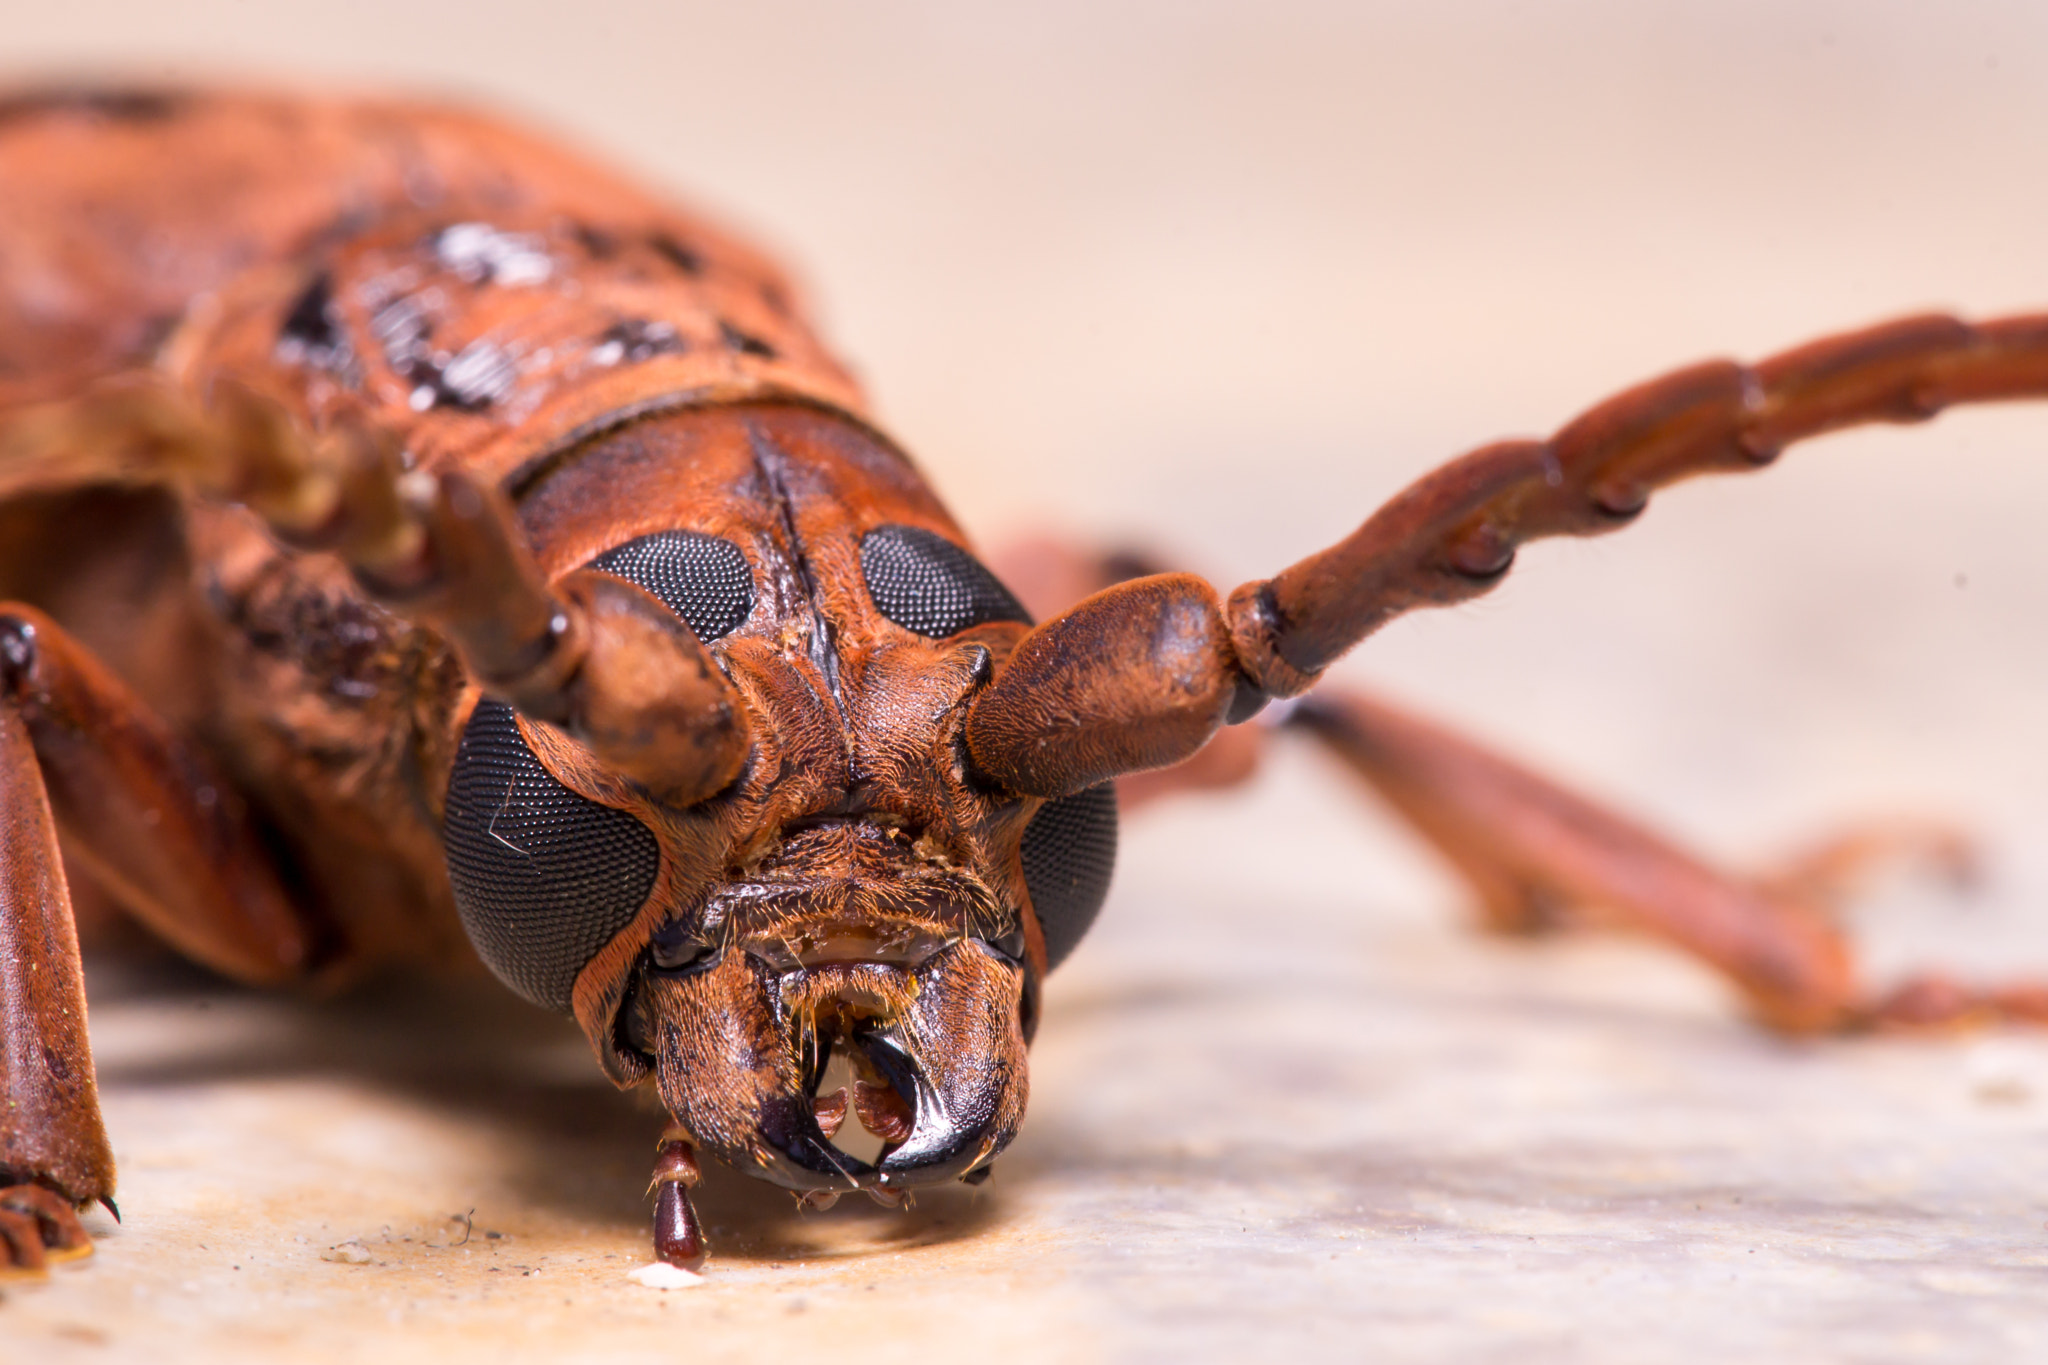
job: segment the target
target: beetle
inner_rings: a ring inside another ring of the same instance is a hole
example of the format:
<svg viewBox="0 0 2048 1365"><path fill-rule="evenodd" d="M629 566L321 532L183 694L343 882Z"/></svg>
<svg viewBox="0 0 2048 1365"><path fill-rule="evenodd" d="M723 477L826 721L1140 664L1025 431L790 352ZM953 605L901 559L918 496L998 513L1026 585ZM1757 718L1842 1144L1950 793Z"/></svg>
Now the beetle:
<svg viewBox="0 0 2048 1365"><path fill-rule="evenodd" d="M79 89L21 93L0 110L0 718L0 1266L89 1252L77 1209L113 1200L115 1171L94 1090L71 888L90 885L190 958L250 984L334 987L393 963L482 964L528 1001L573 1016L615 1084L654 1087L669 1115L653 1164L656 1257L687 1266L706 1254L690 1198L704 1153L821 1205L849 1192L896 1204L933 1182L983 1180L1023 1119L1041 981L1083 937L1105 898L1117 840L1117 784L1228 785L1275 733L1314 737L1382 794L1472 882L1495 929L1614 923L1656 934L1725 973L1765 1024L1792 1033L2048 1017L2048 991L1917 978L1883 997L1864 989L1826 910L1830 881L1890 840L1848 841L1779 885L1729 877L1624 817L1377 698L1313 687L1329 664L1398 613L1468 600L1503 578L1521 541L1618 529L1676 478L1766 466L1790 442L1860 422L1922 420L1948 404L2048 395L2048 314L1974 324L1928 315L1829 338L1748 366L1720 360L1680 370L1601 403L1547 439L1490 444L1423 476L1336 545L1229 594L1135 556L1043 548L1019 566L1045 622L985 564L809 328L787 279L745 243L542 138L454 108L256 94ZM881 1144L868 1160L834 1140L849 1116Z"/></svg>

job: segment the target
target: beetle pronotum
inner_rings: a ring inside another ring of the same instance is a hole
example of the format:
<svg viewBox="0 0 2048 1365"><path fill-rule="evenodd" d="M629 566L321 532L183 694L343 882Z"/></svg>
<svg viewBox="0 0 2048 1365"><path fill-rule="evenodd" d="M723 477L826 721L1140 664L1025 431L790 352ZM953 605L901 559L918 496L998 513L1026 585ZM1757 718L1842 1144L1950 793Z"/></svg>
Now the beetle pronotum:
<svg viewBox="0 0 2048 1365"><path fill-rule="evenodd" d="M69 884L88 881L187 955L254 984L336 980L395 961L482 961L524 998L574 1016L613 1081L654 1086L671 1115L654 1166L657 1254L683 1264L704 1254L689 1197L701 1151L823 1203L847 1191L895 1202L924 1183L982 1179L1022 1121L1039 983L1087 930L1108 885L1120 776L1182 764L1228 727L1240 745L1285 727L1321 739L1383 793L1475 883L1493 924L1521 928L1581 905L1662 936L1726 973L1771 1026L1808 1031L1989 1016L2048 1019L2048 995L2031 987L1972 992L1929 977L1873 998L1810 892L1728 879L1633 825L1443 731L1364 697L1310 691L1325 667L1394 614L1485 592L1527 538L1615 529L1672 479L1766 464L1789 442L1854 423L1922 419L1947 404L2048 394L2048 316L1975 325L1926 316L1815 343L1754 365L1695 365L1604 402L1547 439L1489 445L1418 480L1338 545L1221 598L1201 579L1100 556L1068 560L1094 594L1040 625L989 571L805 325L780 274L746 246L539 139L448 109L223 95L61 92L0 107L0 713L1 1264L88 1250L75 1209L114 1194L114 1168L95 1100ZM869 1161L833 1141L849 1115L883 1144ZM821 1092L835 1055L853 1084Z"/></svg>

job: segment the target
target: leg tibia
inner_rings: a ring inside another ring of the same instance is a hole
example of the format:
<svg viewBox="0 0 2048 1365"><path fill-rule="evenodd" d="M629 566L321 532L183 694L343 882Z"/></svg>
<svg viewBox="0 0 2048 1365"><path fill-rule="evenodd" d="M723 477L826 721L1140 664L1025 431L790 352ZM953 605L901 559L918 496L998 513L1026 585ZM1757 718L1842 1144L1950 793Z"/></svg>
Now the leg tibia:
<svg viewBox="0 0 2048 1365"><path fill-rule="evenodd" d="M112 1196L115 1165L100 1117L86 1026L85 1002L77 942L53 818L24 722L14 707L0 703L0 1204L8 1187L34 1182L55 1190L74 1203ZM0 1265L33 1264L35 1259L11 1248L14 1238L0 1245Z"/></svg>
<svg viewBox="0 0 2048 1365"><path fill-rule="evenodd" d="M310 955L309 935L232 791L127 688L51 619L24 605L0 603L0 1268L38 1268L50 1257L83 1253L91 1247L71 1208L95 1200L112 1203L114 1166L100 1114L86 1027L86 1007L73 909L57 841L60 822L78 855L127 909L184 953L244 980L276 981L304 972Z"/></svg>

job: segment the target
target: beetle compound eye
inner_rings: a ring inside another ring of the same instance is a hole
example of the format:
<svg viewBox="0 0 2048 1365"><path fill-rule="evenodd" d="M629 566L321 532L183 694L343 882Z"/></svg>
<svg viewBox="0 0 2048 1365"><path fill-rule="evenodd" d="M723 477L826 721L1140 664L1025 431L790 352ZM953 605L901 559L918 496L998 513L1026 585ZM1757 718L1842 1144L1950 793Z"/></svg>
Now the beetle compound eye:
<svg viewBox="0 0 2048 1365"><path fill-rule="evenodd" d="M1024 608L990 571L965 550L931 531L901 525L876 528L864 537L859 548L863 574L870 597L881 614L904 629L932 638L944 638L976 625L994 621L1032 622Z"/></svg>
<svg viewBox="0 0 2048 1365"><path fill-rule="evenodd" d="M652 889L659 864L658 843L646 825L628 813L589 801L557 781L522 739L509 706L487 699L479 701L460 742L448 791L444 834L450 877L459 914L474 946L493 972L527 1000L566 1013L576 975L637 913Z"/></svg>
<svg viewBox="0 0 2048 1365"><path fill-rule="evenodd" d="M1114 866L1117 843L1117 808L1114 782L1106 782L1068 797L1046 803L1035 815L1022 837L1021 856L1024 878L1046 941L1048 971L1062 963L1092 925L1106 897Z"/></svg>
<svg viewBox="0 0 2048 1365"><path fill-rule="evenodd" d="M665 531L637 538L595 557L588 566L612 574L649 591L683 619L700 642L709 643L729 633L746 620L753 606L753 577L747 559L737 545L719 537L683 531Z"/></svg>

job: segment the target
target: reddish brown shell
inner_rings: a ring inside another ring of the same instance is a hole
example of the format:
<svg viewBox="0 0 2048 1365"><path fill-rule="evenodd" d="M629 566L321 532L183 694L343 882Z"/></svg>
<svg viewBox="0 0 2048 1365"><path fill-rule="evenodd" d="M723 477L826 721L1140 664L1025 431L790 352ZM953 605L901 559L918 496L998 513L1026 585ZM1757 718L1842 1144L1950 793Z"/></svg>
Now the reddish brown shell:
<svg viewBox="0 0 2048 1365"><path fill-rule="evenodd" d="M430 468L458 461L490 477L509 477L556 449L634 416L711 399L787 396L860 416L861 394L803 322L783 273L739 240L545 139L454 108L247 94L48 94L0 102L0 389L0 408L63 395L100 374L161 364L201 393L223 371L269 388L317 428L348 406L366 411Z"/></svg>

